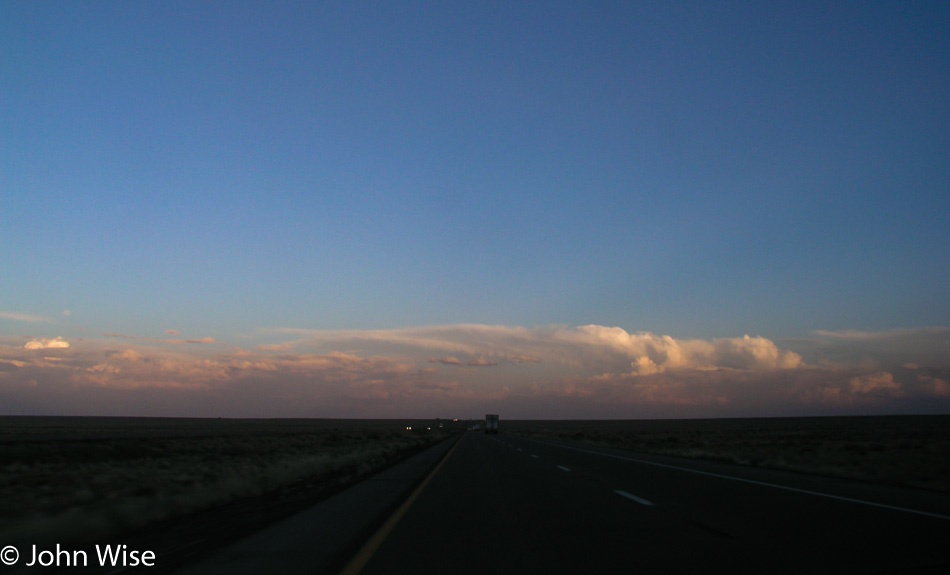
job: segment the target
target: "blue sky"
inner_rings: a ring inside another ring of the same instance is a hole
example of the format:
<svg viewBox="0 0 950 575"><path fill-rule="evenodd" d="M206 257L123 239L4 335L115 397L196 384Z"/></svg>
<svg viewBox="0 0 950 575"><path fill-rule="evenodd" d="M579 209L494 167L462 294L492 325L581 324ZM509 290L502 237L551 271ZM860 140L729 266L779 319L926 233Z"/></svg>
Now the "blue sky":
<svg viewBox="0 0 950 575"><path fill-rule="evenodd" d="M486 357L503 353L484 339L464 357L430 355L431 348L338 347L339 334L360 332L359 342L419 329L453 328L446 340L470 344L464 325L530 330L512 350L545 334L596 325L694 342L759 337L802 357L805 366L844 361L815 351L831 341L923 337L930 368L947 368L950 349L941 326L950 326L950 160L950 6L933 2L699 3L656 2L80 3L5 2L0 11L0 337L6 337L8 366L26 361L18 350L29 341L66 341L96 347L96 353L167 353L210 337L218 353L264 353L277 346L310 345L308 352L403 361L421 373ZM470 385L456 372L431 375L444 384ZM860 365L885 373L879 349ZM47 397L20 409L52 410ZM517 376L496 377L516 387Z"/></svg>

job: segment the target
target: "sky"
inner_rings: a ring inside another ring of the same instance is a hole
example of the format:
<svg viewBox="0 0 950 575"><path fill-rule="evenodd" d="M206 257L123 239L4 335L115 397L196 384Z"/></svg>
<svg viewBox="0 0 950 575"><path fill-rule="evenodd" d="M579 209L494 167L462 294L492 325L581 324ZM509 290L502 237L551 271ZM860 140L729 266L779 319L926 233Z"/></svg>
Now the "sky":
<svg viewBox="0 0 950 575"><path fill-rule="evenodd" d="M950 413L950 4L943 2L93 2L45 3L14 0L0 3L0 415L140 415L226 417L475 417L488 412L516 418L655 418Z"/></svg>

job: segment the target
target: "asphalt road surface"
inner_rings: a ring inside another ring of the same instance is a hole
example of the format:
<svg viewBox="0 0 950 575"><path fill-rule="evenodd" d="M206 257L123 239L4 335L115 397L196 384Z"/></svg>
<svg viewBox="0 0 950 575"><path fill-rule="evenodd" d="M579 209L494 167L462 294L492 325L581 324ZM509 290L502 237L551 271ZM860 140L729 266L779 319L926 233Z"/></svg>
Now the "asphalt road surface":
<svg viewBox="0 0 950 575"><path fill-rule="evenodd" d="M950 573L950 498L944 494L896 489L802 475L573 446L504 435L488 436L475 432L466 434L416 492L352 561L344 573L380 574L619 573Z"/></svg>

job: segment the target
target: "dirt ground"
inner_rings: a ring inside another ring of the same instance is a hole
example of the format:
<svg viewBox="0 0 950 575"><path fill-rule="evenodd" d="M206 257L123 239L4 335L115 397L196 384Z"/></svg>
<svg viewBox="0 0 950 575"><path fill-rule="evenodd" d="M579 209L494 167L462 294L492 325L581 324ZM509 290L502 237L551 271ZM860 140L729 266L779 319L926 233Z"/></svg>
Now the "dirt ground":
<svg viewBox="0 0 950 575"><path fill-rule="evenodd" d="M132 533L183 517L201 518L238 526L245 518L266 519L315 501L369 475L446 436L452 429L439 430L439 421L365 420L255 420L142 418L0 417L0 539L9 542L34 542L81 543Z"/></svg>

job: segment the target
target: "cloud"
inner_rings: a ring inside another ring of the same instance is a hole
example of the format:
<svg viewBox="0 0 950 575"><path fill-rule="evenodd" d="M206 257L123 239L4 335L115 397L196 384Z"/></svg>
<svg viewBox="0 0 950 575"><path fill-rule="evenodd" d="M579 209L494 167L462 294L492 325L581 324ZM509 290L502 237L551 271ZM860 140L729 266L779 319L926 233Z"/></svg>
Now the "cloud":
<svg viewBox="0 0 950 575"><path fill-rule="evenodd" d="M852 392L860 394L882 393L890 395L900 395L902 391L899 383L895 382L893 374L881 371L854 377L850 379L850 387Z"/></svg>
<svg viewBox="0 0 950 575"><path fill-rule="evenodd" d="M293 347L310 347L322 349L355 349L371 353L416 355L437 352L449 352L444 358L457 360L458 354L479 358L478 362L540 363L590 369L600 372L615 372L647 374L674 369L707 369L726 368L763 370L794 368L802 364L801 356L794 352L781 350L770 340L759 337L726 338L710 340L680 340L644 332L631 334L620 328L591 325L573 328L559 326L532 328L462 324L451 326L435 326L397 330L359 331L313 331L294 329L273 329L268 333L298 335L299 339L278 345Z"/></svg>
<svg viewBox="0 0 950 575"><path fill-rule="evenodd" d="M212 344L217 343L215 339L211 337L203 337L205 338L196 339L174 340L158 340L167 343L175 343L198 344Z"/></svg>
<svg viewBox="0 0 950 575"><path fill-rule="evenodd" d="M7 319L17 321L33 323L51 323L52 319L46 316L22 313L0 311L0 319Z"/></svg>
<svg viewBox="0 0 950 575"><path fill-rule="evenodd" d="M131 348L130 348L111 354L107 353L107 355L116 359L127 361L141 361L145 359L145 357L142 352L136 350Z"/></svg>
<svg viewBox="0 0 950 575"><path fill-rule="evenodd" d="M546 326L536 328L463 324L377 331L309 331L299 329L269 329L269 336L296 336L281 343L282 349L318 348L322 350L346 349L358 352L408 358L441 366L460 368L470 363L495 363L490 380L459 369L445 374L485 397L491 392L495 400L522 406L527 412L537 409L532 401L546 405L564 405L562 401L571 400L568 416L581 398L591 413L612 413L613 416L696 417L765 414L840 413L842 409L856 413L939 410L945 387L940 365L926 362L919 349L939 349L950 329L899 330L877 334L835 331L834 337L809 338L807 342L820 341L825 349L848 340L854 360L809 364L798 350L781 347L774 341L760 336L680 339L648 332L629 332L619 327L588 325L586 327ZM879 368L880 359L870 364L866 360L897 339L903 342L902 349L921 360L913 368L900 366L915 362L901 361L888 372ZM914 372L937 365L924 379Z"/></svg>
<svg viewBox="0 0 950 575"><path fill-rule="evenodd" d="M633 374L648 375L672 369L708 369L725 368L755 370L794 369L802 364L801 356L793 352L779 350L773 342L762 337L722 338L710 340L676 340L668 335L660 336L644 332L631 334L620 328L590 325L579 328L579 332L589 340L585 343L600 343L617 351L629 358Z"/></svg>
<svg viewBox="0 0 950 575"><path fill-rule="evenodd" d="M782 343L793 348L810 363L830 366L859 365L869 369L898 367L908 364L950 367L950 327L922 327L920 328L887 330L875 332L849 330L841 331L814 331L810 337L786 340Z"/></svg>
<svg viewBox="0 0 950 575"><path fill-rule="evenodd" d="M35 339L25 344L24 349L34 350L39 349L48 349L57 348L61 349L70 347L69 342L60 337L58 337L51 340L49 339Z"/></svg>
<svg viewBox="0 0 950 575"><path fill-rule="evenodd" d="M213 337L206 337L198 339L163 339L112 333L104 333L103 336L124 339L137 340L145 342L156 343L179 344L213 344L217 342ZM165 334L171 334L171 332L178 333L176 330L166 330Z"/></svg>
<svg viewBox="0 0 950 575"><path fill-rule="evenodd" d="M921 374L917 377L922 392L931 397L938 398L950 398L950 384L946 379L942 379L931 375Z"/></svg>
<svg viewBox="0 0 950 575"><path fill-rule="evenodd" d="M464 362L455 357L446 357L442 358L431 358L427 361L434 363L448 365L474 367L485 367L499 365L496 361L489 360L479 357L474 358L466 362Z"/></svg>
<svg viewBox="0 0 950 575"><path fill-rule="evenodd" d="M293 345L289 344L274 344L270 345L263 345L256 347L260 351L275 351L284 352L289 351L293 349Z"/></svg>
<svg viewBox="0 0 950 575"><path fill-rule="evenodd" d="M725 417L862 413L943 413L950 410L950 367L919 361L902 361L886 369L858 363L808 363L803 356L761 336L691 339L591 325L578 327L552 326L532 328L497 326L461 325L392 330L335 332L271 329L266 335L279 339L251 350L213 345L171 345L190 341L121 336L103 339L39 340L28 350L21 338L0 336L0 392L5 412L104 415L208 415L268 417L371 417L472 416L486 412L501 412L512 418L587 418ZM892 337L860 338L864 342L889 341ZM61 346L53 353L36 353Z"/></svg>
<svg viewBox="0 0 950 575"><path fill-rule="evenodd" d="M168 329L163 332L167 335L180 335L180 331L173 329Z"/></svg>

